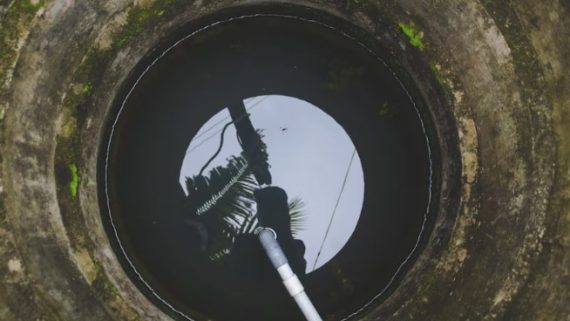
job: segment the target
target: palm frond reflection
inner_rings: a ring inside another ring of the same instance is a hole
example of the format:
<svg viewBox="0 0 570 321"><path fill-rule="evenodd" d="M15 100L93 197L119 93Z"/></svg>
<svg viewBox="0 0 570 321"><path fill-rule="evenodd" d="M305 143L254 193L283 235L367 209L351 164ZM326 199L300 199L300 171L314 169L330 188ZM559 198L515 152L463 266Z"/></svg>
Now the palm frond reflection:
<svg viewBox="0 0 570 321"><path fill-rule="evenodd" d="M256 216L256 211L254 191L259 187L249 166L244 155L228 157L226 165L212 168L206 176L199 175L185 178L188 192L184 217L186 224L197 231L200 236L202 249L212 261L222 261L231 251L238 237L242 235L253 234L260 224ZM303 229L304 214L303 210L304 204L300 198L294 198L288 203L291 222L291 230L294 237Z"/></svg>

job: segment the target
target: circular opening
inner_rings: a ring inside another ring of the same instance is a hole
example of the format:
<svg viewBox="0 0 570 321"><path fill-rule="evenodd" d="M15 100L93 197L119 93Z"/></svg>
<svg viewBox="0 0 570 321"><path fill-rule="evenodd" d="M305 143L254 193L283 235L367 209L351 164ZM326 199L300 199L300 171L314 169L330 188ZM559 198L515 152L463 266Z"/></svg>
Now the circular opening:
<svg viewBox="0 0 570 321"><path fill-rule="evenodd" d="M356 148L343 128L331 117L317 107L300 99L277 95L265 95L245 99L243 103L249 120L260 135L265 147L272 184L285 190L290 199L289 203L292 233L295 238L303 242L303 257L306 262L305 273L309 273L322 266L335 256L347 242L356 227L362 209L364 194L364 180L362 167ZM207 199L189 200L198 203L204 203L219 195L210 212L201 214L203 220L216 217L215 210L223 212L218 215L225 220L208 228L201 238L202 245L209 256L215 256L214 260L226 259L235 245L235 238L243 234L253 233L260 223L256 218L257 208L253 191L257 189L255 176L249 167L240 175L231 174L226 177L219 172L228 173L230 164L238 163L237 173L247 161L243 146L238 134L237 127L228 108L224 108L204 124L191 141L184 158L179 181L188 199L201 197L197 184L201 177L220 180L223 186L208 185L203 187ZM238 234L228 239L219 234L223 245L213 244L214 233L223 233L226 229L235 230ZM205 222L200 224L197 216L188 212L188 222L194 228L206 228ZM230 211L225 210L225 202L237 202ZM231 195L233 191L247 192L244 198ZM237 117L238 124L247 119Z"/></svg>
<svg viewBox="0 0 570 321"><path fill-rule="evenodd" d="M116 111L110 120L108 140L103 143L101 191L103 214L117 253L134 283L157 304L178 319L211 320L304 320L262 250L254 233L256 225L272 226L290 262L320 314L328 320L340 320L355 315L388 290L416 253L433 217L431 212L433 169L432 153L423 114L397 77L375 53L356 39L326 24L293 16L257 14L222 20L190 32L161 49L155 59L135 70L124 95L117 98Z"/></svg>

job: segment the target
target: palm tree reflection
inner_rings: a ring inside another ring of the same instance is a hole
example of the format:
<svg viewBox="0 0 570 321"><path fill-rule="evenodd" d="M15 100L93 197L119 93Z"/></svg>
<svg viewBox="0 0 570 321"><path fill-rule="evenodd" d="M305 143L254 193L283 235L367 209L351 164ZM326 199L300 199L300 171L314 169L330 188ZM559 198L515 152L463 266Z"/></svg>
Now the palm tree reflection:
<svg viewBox="0 0 570 321"><path fill-rule="evenodd" d="M226 165L213 168L206 176L199 175L186 178L186 185L189 192L185 206L185 221L200 237L200 248L209 258L213 262L222 265L234 248L237 241L247 235L253 236L255 231L260 225L256 210L255 192L259 187L251 169L243 154L237 156L233 156L228 159ZM301 199L295 198L288 202L289 226L288 228L294 238L303 227L303 203Z"/></svg>

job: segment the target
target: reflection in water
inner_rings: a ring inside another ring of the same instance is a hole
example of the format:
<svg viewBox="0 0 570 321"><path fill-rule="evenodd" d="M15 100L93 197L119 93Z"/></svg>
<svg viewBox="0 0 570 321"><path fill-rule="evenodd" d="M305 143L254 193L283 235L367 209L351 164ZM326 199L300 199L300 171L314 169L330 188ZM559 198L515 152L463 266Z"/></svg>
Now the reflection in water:
<svg viewBox="0 0 570 321"><path fill-rule="evenodd" d="M278 236L296 271L304 275L304 287L325 320L341 320L359 310L384 293L404 271L426 230L431 198L432 163L425 129L419 110L391 71L369 50L329 28L295 18L258 16L219 23L163 53L156 51L158 59L150 66L142 64L126 87L109 122L109 141L104 146L100 185L102 215L116 254L137 287L165 311L185 320L292 321L304 319L288 295L252 232L258 224L268 225L279 231Z"/></svg>
<svg viewBox="0 0 570 321"><path fill-rule="evenodd" d="M257 96L244 101L247 119L236 113L236 122L232 123L231 108L223 109L204 124L190 143L182 166L180 182L188 195L189 210L187 223L201 232L201 244L212 259L220 259L229 253L238 235L250 234L259 226L253 195L254 190L259 187L252 171L252 166L248 166L236 128L249 120L262 139L259 145L263 160L267 159L274 185L283 188L291 198L289 205L292 234L304 242L307 273L323 265L335 256L349 239L355 228L362 208L364 189L362 166L352 142L344 130L334 119L318 108L303 100L285 96ZM261 167L268 165L256 164Z"/></svg>

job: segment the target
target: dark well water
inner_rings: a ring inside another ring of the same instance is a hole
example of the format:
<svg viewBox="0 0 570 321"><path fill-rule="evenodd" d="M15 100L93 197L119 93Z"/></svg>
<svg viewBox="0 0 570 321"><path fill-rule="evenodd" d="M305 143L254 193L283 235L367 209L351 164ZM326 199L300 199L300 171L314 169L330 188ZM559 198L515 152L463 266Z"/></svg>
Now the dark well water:
<svg viewBox="0 0 570 321"><path fill-rule="evenodd" d="M176 318L202 320L303 320L259 246L253 231L262 223L278 230L279 239L314 304L326 320L341 320L361 310L388 288L411 257L425 228L431 196L431 159L423 123L413 101L390 70L367 48L332 28L291 17L255 16L228 21L205 28L168 49L165 54L143 68L118 102L117 114L110 120L109 141L103 144L101 189L103 214L117 253L134 282L157 304Z"/></svg>

